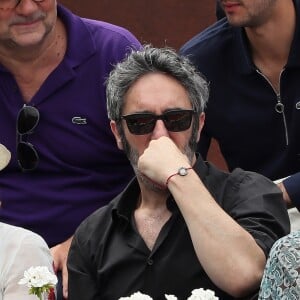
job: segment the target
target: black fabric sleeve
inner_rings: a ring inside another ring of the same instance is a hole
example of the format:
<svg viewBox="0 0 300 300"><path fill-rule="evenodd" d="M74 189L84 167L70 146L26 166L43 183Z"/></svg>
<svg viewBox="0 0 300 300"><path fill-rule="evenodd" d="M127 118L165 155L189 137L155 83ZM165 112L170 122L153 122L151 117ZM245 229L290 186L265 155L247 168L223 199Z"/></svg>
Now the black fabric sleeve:
<svg viewBox="0 0 300 300"><path fill-rule="evenodd" d="M88 261L89 255L86 251L87 247L83 248L79 241L78 236L79 235L78 230L74 236L70 249L67 263L69 276L68 283L68 300L97 300L101 298L98 293L98 289L96 281L96 276L93 277L93 271Z"/></svg>
<svg viewBox="0 0 300 300"><path fill-rule="evenodd" d="M227 186L229 187L226 192L225 210L244 228L250 233L264 252L267 257L271 248L275 241L284 236L290 232L290 223L286 207L280 189L269 179L259 174L252 172L246 172L236 168L229 177L229 181L233 181Z"/></svg>

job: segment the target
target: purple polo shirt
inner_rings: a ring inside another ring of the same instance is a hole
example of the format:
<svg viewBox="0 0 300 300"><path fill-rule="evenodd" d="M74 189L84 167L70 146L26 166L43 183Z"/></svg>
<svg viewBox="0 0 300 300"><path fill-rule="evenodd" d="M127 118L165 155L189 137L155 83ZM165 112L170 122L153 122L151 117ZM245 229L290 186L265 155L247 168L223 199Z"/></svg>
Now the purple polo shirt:
<svg viewBox="0 0 300 300"><path fill-rule="evenodd" d="M16 151L16 121L18 113L24 103L14 77L0 64L0 143L4 144L12 153L12 160L6 169L0 173L0 200L2 204L0 219L3 222L27 228L39 234L52 246L69 238L83 219L98 208L106 204L123 189L133 176L133 171L125 155L117 149L116 143L110 129L107 115L104 82L115 63L122 59L131 48L141 48L140 43L131 33L120 27L99 21L80 18L61 6L58 6L58 15L66 26L68 34L68 45L66 54L62 62L48 77L29 104L36 107L40 113L40 121L32 134L28 135L27 141L33 144L39 155L40 159L37 169L31 172L22 172L17 164Z"/></svg>

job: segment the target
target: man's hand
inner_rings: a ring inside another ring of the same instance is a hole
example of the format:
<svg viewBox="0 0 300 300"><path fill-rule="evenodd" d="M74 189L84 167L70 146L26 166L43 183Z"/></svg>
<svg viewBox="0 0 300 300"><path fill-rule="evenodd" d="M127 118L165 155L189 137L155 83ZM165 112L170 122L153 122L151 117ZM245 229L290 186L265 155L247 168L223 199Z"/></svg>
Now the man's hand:
<svg viewBox="0 0 300 300"><path fill-rule="evenodd" d="M62 281L63 291L63 295L66 300L68 297L68 276L67 267L66 262L67 264L67 258L69 250L73 237L73 236L64 242L55 246L50 249L53 258L54 264L54 271L56 272L61 271L62 273L62 277L63 283Z"/></svg>
<svg viewBox="0 0 300 300"><path fill-rule="evenodd" d="M278 188L279 187L283 194L283 198L287 206L287 208L291 208L294 207L294 206L287 192L283 183L284 182L281 182L277 183Z"/></svg>
<svg viewBox="0 0 300 300"><path fill-rule="evenodd" d="M164 136L150 142L148 147L140 157L138 163L138 168L142 174L143 174L154 182L158 183L161 186L165 186L168 177L173 174L177 172L180 167L190 167L191 163L186 156L177 146L170 138Z"/></svg>

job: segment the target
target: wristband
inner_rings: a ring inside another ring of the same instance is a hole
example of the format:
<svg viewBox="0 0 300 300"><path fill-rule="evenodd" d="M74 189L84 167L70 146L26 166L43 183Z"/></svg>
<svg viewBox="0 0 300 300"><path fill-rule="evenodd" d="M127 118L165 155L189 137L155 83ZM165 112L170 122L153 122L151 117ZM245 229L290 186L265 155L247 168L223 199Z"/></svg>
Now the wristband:
<svg viewBox="0 0 300 300"><path fill-rule="evenodd" d="M180 167L176 173L172 174L167 178L166 182L166 186L168 185L169 181L173 176L177 175L182 176L186 176L188 174L188 170L193 168L191 167L187 167L189 168L184 167Z"/></svg>

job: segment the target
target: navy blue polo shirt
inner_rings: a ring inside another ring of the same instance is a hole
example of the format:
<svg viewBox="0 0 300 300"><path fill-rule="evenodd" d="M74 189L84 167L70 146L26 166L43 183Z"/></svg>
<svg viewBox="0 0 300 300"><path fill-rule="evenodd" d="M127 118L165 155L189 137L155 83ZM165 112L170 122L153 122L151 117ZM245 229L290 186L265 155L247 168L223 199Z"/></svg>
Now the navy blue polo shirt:
<svg viewBox="0 0 300 300"><path fill-rule="evenodd" d="M273 180L293 175L283 182L292 200L296 206L300 207L300 84L300 29L299 16L300 6L299 1L295 0L297 20L295 33L287 63L280 77L280 94L276 92L268 81L253 64L247 39L243 28L231 27L225 18L214 24L190 40L181 48L180 53L189 57L210 83L210 96L206 112L206 120L199 144L199 150L205 158L212 137L219 142L220 148L230 170L237 167L258 172ZM279 99L284 106L284 113L278 113L275 109Z"/></svg>

